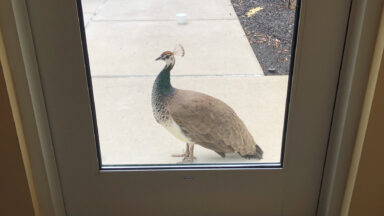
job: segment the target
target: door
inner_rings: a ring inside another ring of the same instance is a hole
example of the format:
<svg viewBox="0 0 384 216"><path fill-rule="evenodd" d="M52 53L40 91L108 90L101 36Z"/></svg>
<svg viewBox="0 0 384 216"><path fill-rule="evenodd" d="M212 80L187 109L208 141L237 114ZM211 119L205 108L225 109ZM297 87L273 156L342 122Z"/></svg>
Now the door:
<svg viewBox="0 0 384 216"><path fill-rule="evenodd" d="M92 64L88 57L92 55L87 48L87 35L80 1L54 1L40 0L26 2L36 53L50 128L63 194L66 212L70 215L229 215L237 214L246 215L256 214L263 215L315 215L320 191L320 187L331 123L348 19L350 1L301 1L298 7L296 25L297 33L294 39L291 65L286 94L287 102L285 108L283 130L281 136L281 156L278 161L264 161L244 163L230 163L152 164L125 164L103 163L100 135L97 125L98 121L98 97L94 98ZM243 116L243 122L251 121L251 117ZM141 110L135 110L136 115L141 115ZM124 130L117 127L112 130Z"/></svg>

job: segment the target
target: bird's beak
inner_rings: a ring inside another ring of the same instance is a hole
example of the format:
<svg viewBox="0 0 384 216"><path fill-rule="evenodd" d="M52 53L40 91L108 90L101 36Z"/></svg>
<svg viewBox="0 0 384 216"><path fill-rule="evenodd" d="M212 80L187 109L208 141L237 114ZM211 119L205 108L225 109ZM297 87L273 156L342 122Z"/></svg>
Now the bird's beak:
<svg viewBox="0 0 384 216"><path fill-rule="evenodd" d="M163 58L161 57L163 56L160 56L154 60L157 61Z"/></svg>

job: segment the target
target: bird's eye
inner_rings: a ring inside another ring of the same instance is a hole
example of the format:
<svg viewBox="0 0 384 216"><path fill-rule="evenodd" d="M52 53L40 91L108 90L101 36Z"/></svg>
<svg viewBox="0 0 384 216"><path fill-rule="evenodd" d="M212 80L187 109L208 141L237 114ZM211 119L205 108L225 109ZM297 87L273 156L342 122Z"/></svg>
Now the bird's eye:
<svg viewBox="0 0 384 216"><path fill-rule="evenodd" d="M166 58L167 59L171 56L167 55Z"/></svg>

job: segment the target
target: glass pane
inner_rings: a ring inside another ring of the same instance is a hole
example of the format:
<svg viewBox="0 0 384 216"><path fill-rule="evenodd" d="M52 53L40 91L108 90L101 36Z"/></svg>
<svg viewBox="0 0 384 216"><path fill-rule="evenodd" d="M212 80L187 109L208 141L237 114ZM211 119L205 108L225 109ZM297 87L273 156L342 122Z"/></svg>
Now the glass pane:
<svg viewBox="0 0 384 216"><path fill-rule="evenodd" d="M82 7L79 14L83 18L89 62L89 75L92 82L91 94L94 98L95 125L97 129L99 150L102 165L141 165L188 164L280 164L285 124L287 91L289 80L293 36L295 31L295 22L296 0L256 0L252 1L232 0L81 0Z"/></svg>

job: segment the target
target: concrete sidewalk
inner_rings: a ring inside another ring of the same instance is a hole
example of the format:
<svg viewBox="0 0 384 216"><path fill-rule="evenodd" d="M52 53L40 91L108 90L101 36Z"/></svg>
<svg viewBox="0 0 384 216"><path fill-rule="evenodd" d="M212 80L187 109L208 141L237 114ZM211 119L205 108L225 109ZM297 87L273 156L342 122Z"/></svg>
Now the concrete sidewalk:
<svg viewBox="0 0 384 216"><path fill-rule="evenodd" d="M176 65L172 73L174 87L204 92L222 100L233 108L243 120L265 153L264 158L261 162L279 162L284 118L287 81L288 76L265 77L240 24L229 0L161 0L82 0L86 32L100 138L102 158L104 164L134 164L175 163L181 158L171 158L171 154L182 152L185 146L154 121L151 109L151 93L153 81L162 68L164 64L153 60L166 50L172 50L178 42L185 47L186 53L184 58L176 57ZM198 163L251 162L235 155L222 159L215 153L197 146L195 150ZM187 25L177 25L175 14L180 12L187 13Z"/></svg>

